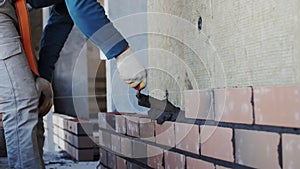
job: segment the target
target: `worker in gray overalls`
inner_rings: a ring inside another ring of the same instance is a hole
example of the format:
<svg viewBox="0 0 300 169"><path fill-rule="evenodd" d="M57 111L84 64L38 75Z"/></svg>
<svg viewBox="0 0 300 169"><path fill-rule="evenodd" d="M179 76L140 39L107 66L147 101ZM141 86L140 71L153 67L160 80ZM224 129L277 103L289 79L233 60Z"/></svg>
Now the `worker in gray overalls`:
<svg viewBox="0 0 300 169"><path fill-rule="evenodd" d="M50 78L46 75L51 74L53 70L47 68L56 62L57 56L46 57L45 53L41 52L40 57L47 64L39 64L41 72L41 77L34 77L28 65L20 39L20 36L17 27L18 25L14 7L10 0L0 0L0 69L1 73L0 80L0 112L3 113L3 121L7 146L9 166L15 169L41 169L45 168L43 163L42 154L42 149L44 140L42 120L39 114L44 115L49 106L37 106L42 105L52 105L52 90L50 82ZM104 51L108 59L117 59L117 68L120 78L129 85L137 90L142 90L146 85L147 77L147 73L144 67L138 60L136 56L120 33L115 29L105 14L103 7L94 0L68 0L67 6L72 18L82 32ZM55 4L56 0L27 0L34 7L40 7ZM48 36L44 40L44 44L55 42L60 38L59 34L51 34L52 36ZM52 45L42 45L45 51L54 51L57 44ZM54 31L48 27L44 32L44 36L49 34ZM45 97L39 105L39 97L42 93ZM52 26L63 22L47 22ZM54 62L51 61L50 57L54 57ZM62 30L54 30L60 33ZM67 37L69 32L65 31ZM55 51L60 51L60 47ZM56 14L58 12L52 11Z"/></svg>
<svg viewBox="0 0 300 169"><path fill-rule="evenodd" d="M38 88L52 92L51 85L45 80L40 78L36 79L30 69L24 53L18 30L18 24L15 9L9 0L0 0L0 73L0 113L3 113L3 123L7 147L8 159L9 167L16 169L45 169L42 158L42 150L44 139L43 133L42 118L39 118L38 112L39 96L40 91L36 90Z"/></svg>

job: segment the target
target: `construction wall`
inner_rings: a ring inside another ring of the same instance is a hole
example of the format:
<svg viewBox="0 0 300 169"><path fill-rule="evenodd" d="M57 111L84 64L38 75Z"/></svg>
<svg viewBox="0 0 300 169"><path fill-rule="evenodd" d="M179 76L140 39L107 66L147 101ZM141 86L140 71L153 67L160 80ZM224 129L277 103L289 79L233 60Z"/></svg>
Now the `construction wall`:
<svg viewBox="0 0 300 169"><path fill-rule="evenodd" d="M167 88L170 92L170 99L180 106L184 104L182 96L182 91L186 89L199 89L233 87L254 86L284 85L299 84L300 80L300 24L299 20L300 14L299 10L300 6L300 2L296 0L287 1L279 0L268 0L264 1L256 0L251 1L243 0L236 1L230 0L221 1L215 0L187 0L179 1L167 0L163 1L155 0L148 1L148 11L153 13L149 13L148 31L154 33L149 36L149 47L154 49L149 52L149 66L157 69L161 69L165 71L154 71L150 74L149 89L155 95L162 97L161 94L156 94L158 88L164 92ZM202 16L202 31L198 29L198 18Z"/></svg>
<svg viewBox="0 0 300 169"><path fill-rule="evenodd" d="M148 18L149 90L150 94L157 98L165 98L167 90L169 100L184 110L183 115L174 122L166 122L162 125L138 114L99 113L99 125L100 161L104 168L156 168L217 169L240 168L273 168L296 169L300 167L299 159L300 135L300 100L299 96L300 68L300 9L300 2L296 0L285 1L281 0L181 0L166 0L162 1L152 0L148 2ZM198 26L200 16L203 22Z"/></svg>

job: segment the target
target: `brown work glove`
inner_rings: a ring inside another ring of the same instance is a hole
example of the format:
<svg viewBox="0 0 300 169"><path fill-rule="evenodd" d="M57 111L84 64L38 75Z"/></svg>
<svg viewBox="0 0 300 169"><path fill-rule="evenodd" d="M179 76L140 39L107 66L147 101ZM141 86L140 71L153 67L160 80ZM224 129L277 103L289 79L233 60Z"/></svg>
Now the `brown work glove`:
<svg viewBox="0 0 300 169"><path fill-rule="evenodd" d="M147 73L145 68L137 58L130 48L129 48L121 54L117 57L116 56L117 64L117 68L119 75L120 79L124 81L126 83L130 85L130 87L134 88L137 90L143 90L141 89L145 88L147 79Z"/></svg>
<svg viewBox="0 0 300 169"><path fill-rule="evenodd" d="M42 117L46 115L49 111L51 108L53 104L53 92L52 87L50 82L45 79L41 77L38 77L36 80L36 87L38 92L39 100L39 107L38 105L39 112L39 116Z"/></svg>

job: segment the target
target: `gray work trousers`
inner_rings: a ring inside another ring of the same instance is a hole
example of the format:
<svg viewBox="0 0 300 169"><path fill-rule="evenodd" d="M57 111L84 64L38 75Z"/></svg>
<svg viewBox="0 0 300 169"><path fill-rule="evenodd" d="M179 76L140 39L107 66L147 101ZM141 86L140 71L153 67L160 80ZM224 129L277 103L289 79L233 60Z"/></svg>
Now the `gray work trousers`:
<svg viewBox="0 0 300 169"><path fill-rule="evenodd" d="M11 18L15 18L15 12L8 0L4 0L2 3L0 0L0 113L3 113L3 123L5 134L7 149L9 167L13 169L45 169L42 157L42 151L44 140L44 131L42 119L38 117L38 94L35 85L35 81L27 62L20 40L20 36L16 28L16 21Z"/></svg>

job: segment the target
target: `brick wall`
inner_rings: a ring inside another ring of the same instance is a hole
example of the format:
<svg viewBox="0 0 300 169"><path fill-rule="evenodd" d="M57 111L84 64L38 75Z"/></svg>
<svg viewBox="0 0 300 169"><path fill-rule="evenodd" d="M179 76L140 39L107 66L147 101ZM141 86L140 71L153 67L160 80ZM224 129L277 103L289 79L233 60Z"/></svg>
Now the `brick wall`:
<svg viewBox="0 0 300 169"><path fill-rule="evenodd" d="M299 156L300 136L300 120L299 116L300 104L299 93L300 89L299 86L275 86L270 87L253 87L185 91L185 96L186 102L185 106L186 110L185 114L186 118L175 122L165 122L162 126L144 116L136 114L108 113L99 113L99 127L100 161L103 166L107 168L161 168L170 169L177 168L196 169L201 168L205 169L244 168L272 168L295 169L300 168Z"/></svg>
<svg viewBox="0 0 300 169"><path fill-rule="evenodd" d="M94 123L84 120L77 119L69 116L53 113L53 126L45 126L45 135L47 135L48 127L53 127L53 140L55 144L59 146L62 150L66 151L70 156L76 160L81 161L89 161L98 160L99 155L98 146L95 144L98 143L94 138L93 131Z"/></svg>
<svg viewBox="0 0 300 169"><path fill-rule="evenodd" d="M300 23L295 18L300 18L300 1L296 0L282 1L278 0L252 1L241 1L227 0L223 1L213 0L188 0L184 1L164 0L152 0L148 2L148 20L149 44L149 65L150 69L149 78L149 90L152 96L159 97L167 88L170 94L169 99L178 106L184 107L183 90L212 88L258 86L289 85L300 84L299 72L300 48ZM202 29L198 31L198 21L201 16L202 20Z"/></svg>

